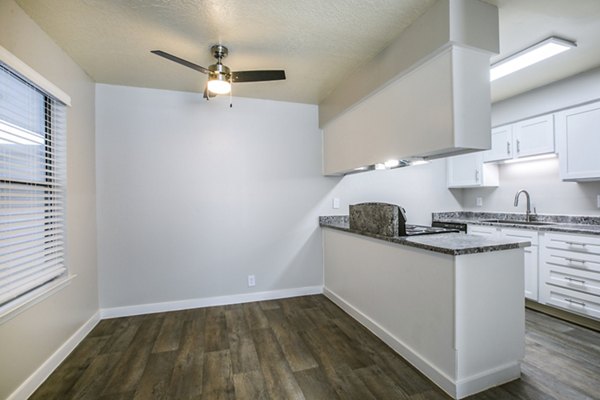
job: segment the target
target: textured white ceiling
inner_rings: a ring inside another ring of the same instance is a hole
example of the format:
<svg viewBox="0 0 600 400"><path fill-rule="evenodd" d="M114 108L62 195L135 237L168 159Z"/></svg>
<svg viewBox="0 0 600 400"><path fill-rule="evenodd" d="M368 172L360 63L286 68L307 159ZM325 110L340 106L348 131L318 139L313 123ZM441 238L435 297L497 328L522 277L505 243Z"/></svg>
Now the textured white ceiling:
<svg viewBox="0 0 600 400"><path fill-rule="evenodd" d="M286 69L287 80L279 82L235 84L233 95L317 104L348 74L378 53L430 6L435 0L149 0L16 0L21 7L97 82L135 86L201 92L207 76L151 54L150 50L159 49L206 67L214 62L209 50L212 44L223 44L229 48L229 55L223 62L234 70L267 69Z"/></svg>
<svg viewBox="0 0 600 400"><path fill-rule="evenodd" d="M262 69L286 69L287 81L238 84L234 86L234 95L318 104L341 80L378 53L436 1L434 0L107 0L15 0L96 82L135 86L201 92L206 76L151 54L149 50L160 49L206 67L214 61L209 51L211 45L219 43L227 46L231 52L224 63L235 70ZM500 55L491 60L498 60L552 35L578 41L578 48L540 64L492 83L492 100L499 100L600 65L600 0L485 0L500 7Z"/></svg>

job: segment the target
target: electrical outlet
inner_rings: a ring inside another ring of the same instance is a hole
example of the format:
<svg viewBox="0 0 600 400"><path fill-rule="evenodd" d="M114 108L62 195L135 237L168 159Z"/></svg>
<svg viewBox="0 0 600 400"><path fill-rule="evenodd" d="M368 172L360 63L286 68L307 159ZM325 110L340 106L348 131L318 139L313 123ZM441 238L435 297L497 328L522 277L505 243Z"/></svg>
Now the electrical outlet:
<svg viewBox="0 0 600 400"><path fill-rule="evenodd" d="M340 207L340 199L338 198L333 198L332 203L332 208L335 209L339 209Z"/></svg>
<svg viewBox="0 0 600 400"><path fill-rule="evenodd" d="M476 197L476 206L481 207L483 206L483 198L481 197Z"/></svg>
<svg viewBox="0 0 600 400"><path fill-rule="evenodd" d="M248 275L248 279L247 277L248 283L248 287L252 287L256 285L255 276L256 275Z"/></svg>

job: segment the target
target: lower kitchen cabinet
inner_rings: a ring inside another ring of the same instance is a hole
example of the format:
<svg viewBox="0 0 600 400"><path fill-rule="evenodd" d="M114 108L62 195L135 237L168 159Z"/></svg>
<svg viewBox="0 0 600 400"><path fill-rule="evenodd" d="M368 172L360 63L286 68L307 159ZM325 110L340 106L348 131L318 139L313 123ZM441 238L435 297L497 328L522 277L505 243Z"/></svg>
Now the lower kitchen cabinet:
<svg viewBox="0 0 600 400"><path fill-rule="evenodd" d="M557 307L592 318L600 319L600 237L582 235L555 233L545 233L541 250L540 275L540 295L539 302L548 305Z"/></svg>
<svg viewBox="0 0 600 400"><path fill-rule="evenodd" d="M525 248L524 251L525 256L524 265L525 297L534 301L538 301L538 273L539 269L538 256L538 232L536 231L515 229L501 229L500 231L501 237L520 239L531 241L532 246Z"/></svg>
<svg viewBox="0 0 600 400"><path fill-rule="evenodd" d="M524 282L525 290L524 294L526 298L534 301L538 301L538 284L539 280L538 275L538 235L538 231L508 228L500 228L492 226L469 225L467 233L471 234L490 237L503 238L512 238L530 241L532 245L524 249Z"/></svg>
<svg viewBox="0 0 600 400"><path fill-rule="evenodd" d="M506 228L502 228L494 226L468 225L467 233L482 236L501 238L512 238L531 241L532 246L525 248L524 272L525 298L547 305L555 307L591 318L600 319L600 236L595 236L549 232L539 233L533 230Z"/></svg>

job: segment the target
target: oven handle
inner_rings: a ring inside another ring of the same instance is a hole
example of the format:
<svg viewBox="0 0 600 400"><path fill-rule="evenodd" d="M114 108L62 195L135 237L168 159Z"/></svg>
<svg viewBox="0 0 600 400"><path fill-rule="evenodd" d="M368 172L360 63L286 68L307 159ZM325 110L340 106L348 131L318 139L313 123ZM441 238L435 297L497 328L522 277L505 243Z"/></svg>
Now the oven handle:
<svg viewBox="0 0 600 400"><path fill-rule="evenodd" d="M467 224L465 223L444 222L439 221L433 221L431 226L458 230L465 233L467 232Z"/></svg>

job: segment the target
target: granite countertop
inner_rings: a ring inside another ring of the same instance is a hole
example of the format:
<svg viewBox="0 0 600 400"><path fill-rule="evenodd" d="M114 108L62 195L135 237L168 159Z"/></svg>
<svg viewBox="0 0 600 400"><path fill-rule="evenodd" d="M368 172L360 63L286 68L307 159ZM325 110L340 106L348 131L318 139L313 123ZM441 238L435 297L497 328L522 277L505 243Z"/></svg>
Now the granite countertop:
<svg viewBox="0 0 600 400"><path fill-rule="evenodd" d="M432 214L432 220L442 222L452 222L488 226L495 226L505 228L513 228L531 230L546 232L557 232L583 234L600 235L600 216L582 216L560 215L537 214L532 216L534 221L545 222L551 223L548 225L527 225L511 222L512 221L524 221L526 216L522 213L500 213L482 212L459 211L455 212L441 212ZM499 222L485 222L481 220L495 219L502 220Z"/></svg>
<svg viewBox="0 0 600 400"><path fill-rule="evenodd" d="M505 250L531 246L530 242L514 239L492 239L485 237L460 233L444 233L406 237L396 236L391 237L363 232L350 229L348 220L348 216L321 216L319 219L320 226L361 235L390 242L454 256L461 255Z"/></svg>

